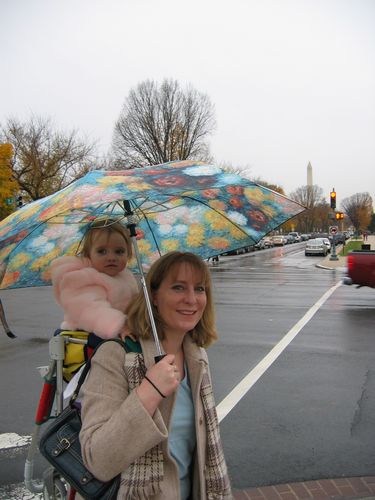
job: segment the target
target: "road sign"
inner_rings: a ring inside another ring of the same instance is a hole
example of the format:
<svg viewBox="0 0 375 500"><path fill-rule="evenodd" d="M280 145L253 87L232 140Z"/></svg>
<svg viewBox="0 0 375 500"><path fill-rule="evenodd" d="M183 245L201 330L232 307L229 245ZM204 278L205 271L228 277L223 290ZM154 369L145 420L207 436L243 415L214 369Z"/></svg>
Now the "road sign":
<svg viewBox="0 0 375 500"><path fill-rule="evenodd" d="M329 229L330 234L332 235L336 235L338 231L338 226L330 226Z"/></svg>

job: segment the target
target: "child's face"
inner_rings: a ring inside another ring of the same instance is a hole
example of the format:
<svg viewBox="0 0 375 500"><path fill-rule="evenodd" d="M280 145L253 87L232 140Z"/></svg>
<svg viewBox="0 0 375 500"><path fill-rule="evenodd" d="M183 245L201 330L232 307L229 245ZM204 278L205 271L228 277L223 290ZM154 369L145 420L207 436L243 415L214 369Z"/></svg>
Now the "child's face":
<svg viewBox="0 0 375 500"><path fill-rule="evenodd" d="M125 241L121 234L117 233L108 233L105 231L98 230L96 235L94 235L92 248L91 248L89 256L93 266L98 272L104 273L110 276L115 276L125 268L127 264L127 250Z"/></svg>

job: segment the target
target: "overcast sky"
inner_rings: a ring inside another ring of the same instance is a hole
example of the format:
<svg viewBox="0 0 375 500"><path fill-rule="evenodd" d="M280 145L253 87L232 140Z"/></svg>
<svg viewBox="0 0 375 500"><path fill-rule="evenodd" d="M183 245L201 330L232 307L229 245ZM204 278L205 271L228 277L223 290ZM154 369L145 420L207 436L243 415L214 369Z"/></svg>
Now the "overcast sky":
<svg viewBox="0 0 375 500"><path fill-rule="evenodd" d="M98 140L99 150L104 154L110 145L114 123L131 88L146 79L161 81L165 77L176 79L183 86L188 83L211 98L216 110L217 128L210 141L211 152L217 162L228 162L234 166L247 167L251 175L282 186L287 194L306 183L307 164L311 162L313 169L313 183L321 187L328 200L330 188L335 187L339 205L342 198L367 190L375 201L375 0L191 0L183 2L176 0L0 0L1 11L0 26L1 75L0 80L0 124L9 116L27 120L32 114L53 118L56 127L69 131L75 128L91 140Z"/></svg>

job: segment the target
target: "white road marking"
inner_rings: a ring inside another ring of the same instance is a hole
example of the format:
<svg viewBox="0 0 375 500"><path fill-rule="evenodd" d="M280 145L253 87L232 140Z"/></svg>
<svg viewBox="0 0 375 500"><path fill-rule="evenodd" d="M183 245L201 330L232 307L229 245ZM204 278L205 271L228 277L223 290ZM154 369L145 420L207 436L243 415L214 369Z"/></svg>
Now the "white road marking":
<svg viewBox="0 0 375 500"><path fill-rule="evenodd" d="M342 283L340 281L326 292L322 296L273 348L239 383L217 406L218 417L220 422L226 417L231 410L235 407L251 388L274 362L297 335L323 305L326 301Z"/></svg>

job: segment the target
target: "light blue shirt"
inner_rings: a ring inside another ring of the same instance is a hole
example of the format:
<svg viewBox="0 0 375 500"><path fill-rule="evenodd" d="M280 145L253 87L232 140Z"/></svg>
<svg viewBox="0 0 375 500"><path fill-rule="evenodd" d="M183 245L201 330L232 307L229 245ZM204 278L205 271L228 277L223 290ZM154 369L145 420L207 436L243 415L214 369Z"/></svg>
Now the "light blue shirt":
<svg viewBox="0 0 375 500"><path fill-rule="evenodd" d="M181 382L179 387L172 417L171 428L169 435L169 449L172 456L178 464L180 481L181 500L187 500L191 492L191 472L192 460L196 443L195 422L194 408L191 389L186 366L185 369L185 377Z"/></svg>

